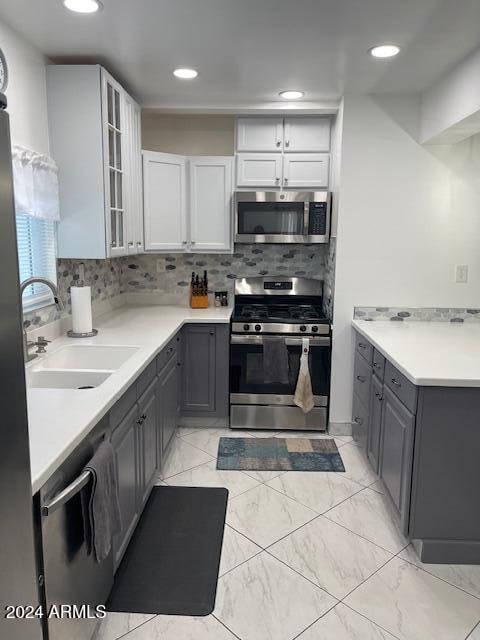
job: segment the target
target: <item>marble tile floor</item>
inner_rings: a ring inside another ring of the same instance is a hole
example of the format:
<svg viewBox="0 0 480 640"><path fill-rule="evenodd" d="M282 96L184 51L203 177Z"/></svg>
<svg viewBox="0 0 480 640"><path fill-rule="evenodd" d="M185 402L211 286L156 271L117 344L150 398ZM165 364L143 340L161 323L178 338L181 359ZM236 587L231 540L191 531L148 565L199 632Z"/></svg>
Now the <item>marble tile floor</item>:
<svg viewBox="0 0 480 640"><path fill-rule="evenodd" d="M363 640L480 640L480 567L453 565L423 565L396 527L381 483L371 470L362 453L348 436L335 436L347 473L217 471L215 458L219 436L262 437L268 435L309 437L308 433L279 433L233 432L226 429L203 429L185 428L178 431L158 484L174 486L225 486L230 491L215 610L204 618L175 616L110 613L99 627L95 640Z"/></svg>

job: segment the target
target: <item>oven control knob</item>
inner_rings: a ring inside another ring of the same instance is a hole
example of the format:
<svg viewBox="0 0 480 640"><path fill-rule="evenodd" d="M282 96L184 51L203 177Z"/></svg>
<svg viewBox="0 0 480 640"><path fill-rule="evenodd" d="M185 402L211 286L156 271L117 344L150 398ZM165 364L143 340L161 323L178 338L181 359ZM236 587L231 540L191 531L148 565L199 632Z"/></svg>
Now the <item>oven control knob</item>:
<svg viewBox="0 0 480 640"><path fill-rule="evenodd" d="M314 325L311 329L313 333L317 333L318 331L318 326Z"/></svg>
<svg viewBox="0 0 480 640"><path fill-rule="evenodd" d="M244 331L248 331L250 329L250 325L248 324L244 324L243 327Z"/></svg>
<svg viewBox="0 0 480 640"><path fill-rule="evenodd" d="M305 332L307 328L305 325L301 325L300 327L300 331L303 332Z"/></svg>
<svg viewBox="0 0 480 640"><path fill-rule="evenodd" d="M257 324L255 326L255 331L261 331L261 325Z"/></svg>

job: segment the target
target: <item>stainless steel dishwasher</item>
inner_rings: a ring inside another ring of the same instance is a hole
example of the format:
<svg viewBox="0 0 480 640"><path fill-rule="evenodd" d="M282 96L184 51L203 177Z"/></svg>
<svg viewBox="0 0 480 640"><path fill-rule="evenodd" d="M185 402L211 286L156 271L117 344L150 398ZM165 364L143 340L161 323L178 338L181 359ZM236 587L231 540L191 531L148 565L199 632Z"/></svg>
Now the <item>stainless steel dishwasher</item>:
<svg viewBox="0 0 480 640"><path fill-rule="evenodd" d="M112 552L103 563L96 563L93 552L89 554L85 538L81 497L81 491L86 489L91 479L89 472L81 473L84 467L102 440L108 433L108 420L104 419L75 450L42 488L39 495L40 511L40 524L44 585L44 605L47 612L51 610L52 606L69 605L86 606L81 614L87 616L77 619L69 617L68 608L64 609L64 618L49 617L47 622L48 640L90 640L99 620L94 617L96 605L105 604L113 583L113 567Z"/></svg>

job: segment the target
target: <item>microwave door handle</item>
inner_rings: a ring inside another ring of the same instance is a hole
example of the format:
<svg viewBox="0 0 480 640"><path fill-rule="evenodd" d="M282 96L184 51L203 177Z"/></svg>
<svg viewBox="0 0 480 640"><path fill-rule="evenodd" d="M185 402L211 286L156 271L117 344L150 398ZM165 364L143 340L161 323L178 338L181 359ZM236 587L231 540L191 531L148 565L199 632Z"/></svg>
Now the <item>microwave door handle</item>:
<svg viewBox="0 0 480 640"><path fill-rule="evenodd" d="M308 236L309 234L309 212L310 204L308 200L307 199L304 203L304 236Z"/></svg>

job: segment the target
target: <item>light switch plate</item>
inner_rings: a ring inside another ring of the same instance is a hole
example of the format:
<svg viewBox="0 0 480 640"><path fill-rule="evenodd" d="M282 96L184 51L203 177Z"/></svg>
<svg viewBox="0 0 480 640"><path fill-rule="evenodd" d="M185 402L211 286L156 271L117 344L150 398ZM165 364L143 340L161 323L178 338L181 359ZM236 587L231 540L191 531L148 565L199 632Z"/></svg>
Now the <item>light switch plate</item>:
<svg viewBox="0 0 480 640"><path fill-rule="evenodd" d="M468 265L456 265L455 272L455 279L456 283L467 283L468 279Z"/></svg>

